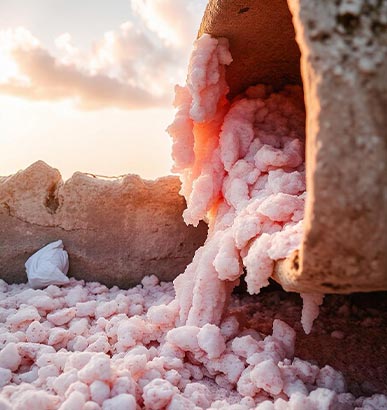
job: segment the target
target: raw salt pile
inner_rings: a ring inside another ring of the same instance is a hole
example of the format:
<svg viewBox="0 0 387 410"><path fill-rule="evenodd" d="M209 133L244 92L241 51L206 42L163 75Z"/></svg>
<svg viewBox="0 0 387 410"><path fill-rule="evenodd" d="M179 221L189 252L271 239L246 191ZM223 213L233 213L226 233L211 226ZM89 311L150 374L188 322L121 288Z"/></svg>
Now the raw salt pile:
<svg viewBox="0 0 387 410"><path fill-rule="evenodd" d="M0 409L31 410L98 410L166 409L171 410L229 409L233 410L268 409L320 410L325 409L386 409L387 397L382 395L356 399L352 394L346 392L346 384L341 373L328 366L320 367L294 356L295 331L283 321L274 319L272 334L268 336L240 324L236 318L240 301L235 297L231 297L232 315L226 312L219 325L207 324L201 327L192 325L174 326L179 314L172 283L161 283L154 276L144 278L142 285L128 290L110 289L98 283L85 283L71 279L70 284L62 287L52 285L42 290L34 290L25 285L9 285L0 281Z"/></svg>
<svg viewBox="0 0 387 410"><path fill-rule="evenodd" d="M205 246L198 250L191 265L175 282L180 314L180 325L184 323L201 326L207 323L219 324L227 298L246 268L247 291L251 294L258 294L261 289L269 284L268 279L272 275L275 261L286 257L301 244L305 194L304 139L305 117L301 87L288 87L280 93L271 93L269 88L264 86L252 87L230 104L226 98L228 88L225 78L225 68L232 60L226 39L216 39L204 34L196 43L191 59L186 87L177 87L175 104L178 109L175 121L168 129L173 139L174 170L181 174L182 187L181 192L187 200L187 208L183 215L186 223L196 225L205 217L209 223L209 234ZM309 333L322 301L322 296L303 294L304 306L302 321L305 331Z"/></svg>
<svg viewBox="0 0 387 410"><path fill-rule="evenodd" d="M178 115L170 128L174 141L175 170L182 174L182 192L187 199L186 222L194 224L206 217L211 227L206 244L198 250L192 263L174 284L159 283L155 276L144 278L141 285L129 290L109 289L99 283L86 283L72 279L62 287L52 285L42 290L34 290L25 285L9 285L0 281L0 386L0 409L123 410L141 409L158 410L202 409L259 410L387 409L387 397L382 395L356 398L348 392L343 375L328 365L321 368L295 356L295 330L279 318L273 321L271 334L266 335L240 322L230 308L237 303L231 293L245 267L248 292L257 293L267 284L276 260L283 258L299 246L305 196L303 141L304 116L301 90L289 87L277 95L262 86L252 88L230 104L225 97L228 90L223 66L231 62L226 40L216 40L205 35L196 42L186 87L177 88ZM309 331L322 299L314 295L304 295L303 325Z"/></svg>

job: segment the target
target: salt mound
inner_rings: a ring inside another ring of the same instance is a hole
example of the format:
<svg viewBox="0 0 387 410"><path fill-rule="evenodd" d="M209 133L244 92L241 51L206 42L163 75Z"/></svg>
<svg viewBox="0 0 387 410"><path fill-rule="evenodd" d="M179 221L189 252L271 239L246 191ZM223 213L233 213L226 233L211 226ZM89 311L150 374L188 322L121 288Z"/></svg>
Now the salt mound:
<svg viewBox="0 0 387 410"><path fill-rule="evenodd" d="M182 187L181 192L186 197L187 207L184 213L185 222L196 226L205 217L209 222L209 234L205 245L197 251L193 261L184 274L175 279L175 285L180 314L179 323L202 326L208 323L219 324L227 298L245 269L247 289L250 294L259 293L262 287L267 286L274 269L274 261L287 258L301 243L305 197L304 132L305 114L303 106L303 94L300 87L286 87L281 93L272 93L268 87L258 86L249 88L244 95L239 96L230 104L226 98L228 88L225 78L225 66L231 62L227 40L213 38L204 34L196 43L191 59L186 86L177 88L175 105L178 109L175 121L168 129L173 139L174 169L181 174ZM313 304L314 298L303 295L306 302L302 322L306 331L310 331L313 321L317 315L308 312L318 310L318 304Z"/></svg>

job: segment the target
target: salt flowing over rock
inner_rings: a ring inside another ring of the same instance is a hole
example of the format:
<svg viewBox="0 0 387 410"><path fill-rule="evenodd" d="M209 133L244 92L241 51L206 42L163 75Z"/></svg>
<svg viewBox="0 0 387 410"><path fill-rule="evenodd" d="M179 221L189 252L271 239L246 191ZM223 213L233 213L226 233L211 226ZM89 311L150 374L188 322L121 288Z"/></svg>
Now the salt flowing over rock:
<svg viewBox="0 0 387 410"><path fill-rule="evenodd" d="M62 181L60 173L43 162L38 161L25 170L0 180L0 256L1 278L9 282L26 282L26 275L24 265L29 256L49 243L61 239L69 254L70 262L70 274L80 279L97 280L108 285L126 287L139 283L145 274L156 273L164 280L173 280L192 259L194 252L204 241L208 229L203 222L197 229L185 225L181 216L185 206L184 199L178 194L180 183L176 177L166 177L153 181L146 181L135 175L129 175L116 180L99 179L79 172L66 182Z"/></svg>

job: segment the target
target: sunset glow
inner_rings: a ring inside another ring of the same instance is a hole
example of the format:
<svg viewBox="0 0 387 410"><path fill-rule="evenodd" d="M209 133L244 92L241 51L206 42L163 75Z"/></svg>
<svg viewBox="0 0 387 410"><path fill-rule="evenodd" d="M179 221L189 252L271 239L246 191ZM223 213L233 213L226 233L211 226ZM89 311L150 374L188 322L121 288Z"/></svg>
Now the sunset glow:
<svg viewBox="0 0 387 410"><path fill-rule="evenodd" d="M3 1L0 6L0 155L0 175L8 175L26 167L40 159L59 169L66 180L76 170L104 175L139 174L145 178L153 178L170 173L171 163L170 155L171 143L165 131L173 116L172 100L174 84L183 82L189 53L205 4L188 0L177 4L171 0L120 0L113 8L101 0L85 3L57 1L57 10L46 0L40 0L32 5L17 1Z"/></svg>

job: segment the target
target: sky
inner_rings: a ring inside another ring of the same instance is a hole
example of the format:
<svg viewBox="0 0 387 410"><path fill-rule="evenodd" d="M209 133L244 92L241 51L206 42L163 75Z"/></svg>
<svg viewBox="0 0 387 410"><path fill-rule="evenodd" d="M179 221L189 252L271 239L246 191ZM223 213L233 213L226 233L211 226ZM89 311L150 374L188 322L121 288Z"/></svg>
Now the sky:
<svg viewBox="0 0 387 410"><path fill-rule="evenodd" d="M171 142L165 130L173 118L173 90L176 83L184 83L189 56L206 4L204 0L0 0L0 175L10 175L40 159L60 170L65 180L76 171L112 176L134 172L149 180L171 173Z"/></svg>

